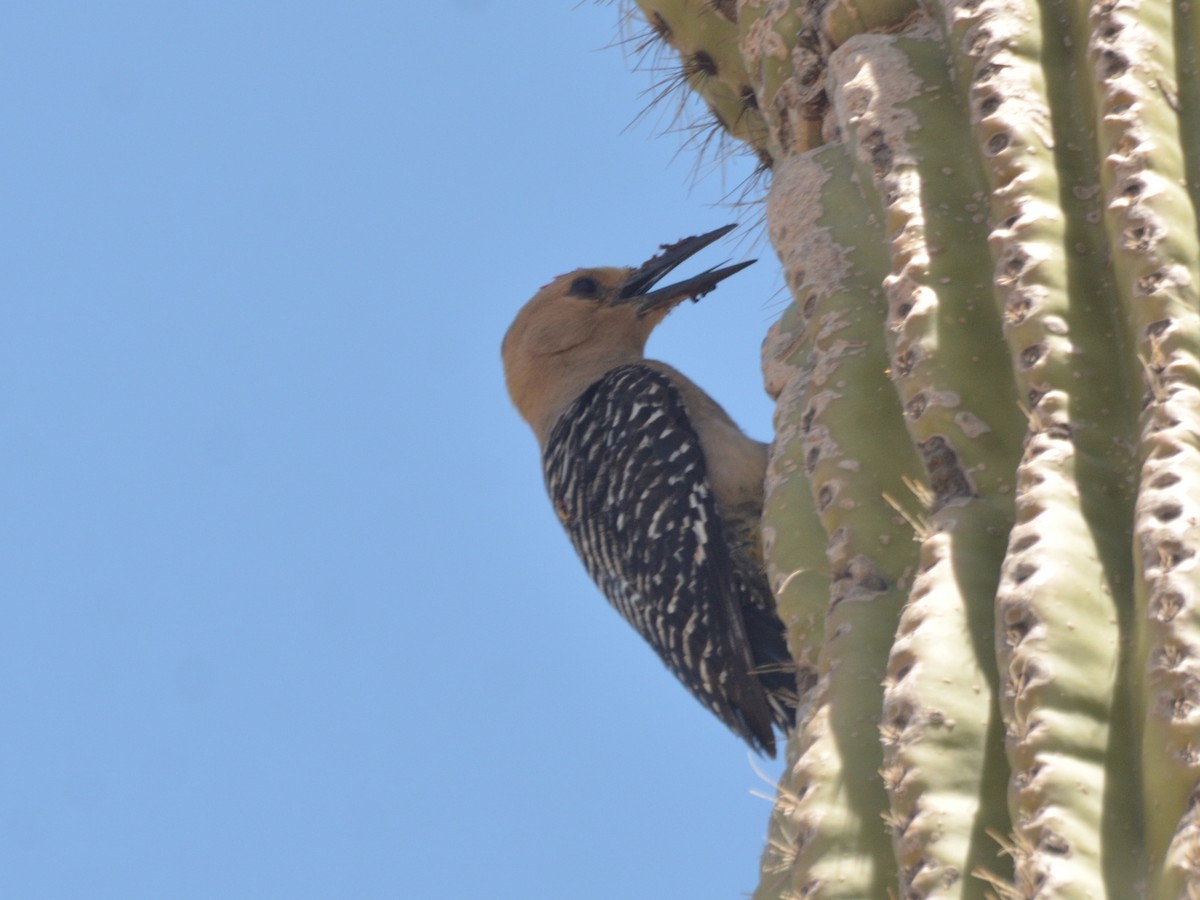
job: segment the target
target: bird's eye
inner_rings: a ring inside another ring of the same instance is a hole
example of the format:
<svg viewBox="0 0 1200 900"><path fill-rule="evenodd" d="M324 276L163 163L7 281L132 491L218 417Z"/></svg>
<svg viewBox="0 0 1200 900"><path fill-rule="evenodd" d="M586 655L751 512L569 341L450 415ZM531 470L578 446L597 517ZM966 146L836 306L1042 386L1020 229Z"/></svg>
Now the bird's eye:
<svg viewBox="0 0 1200 900"><path fill-rule="evenodd" d="M579 276L571 284L569 290L570 295L587 298L593 298L599 295L600 291L600 286L598 282L595 278L588 276Z"/></svg>

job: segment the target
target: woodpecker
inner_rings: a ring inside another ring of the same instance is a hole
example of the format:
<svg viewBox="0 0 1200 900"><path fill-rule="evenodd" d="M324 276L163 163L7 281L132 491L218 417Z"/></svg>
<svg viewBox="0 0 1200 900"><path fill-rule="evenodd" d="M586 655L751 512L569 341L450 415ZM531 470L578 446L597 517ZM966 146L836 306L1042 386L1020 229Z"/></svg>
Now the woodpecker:
<svg viewBox="0 0 1200 900"><path fill-rule="evenodd" d="M555 510L592 579L624 619L634 627L687 689L754 750L775 756L774 725L786 730L793 725L797 700L795 672L763 567L759 533L767 446L744 435L720 405L678 370L643 355L651 331L684 299L696 300L755 260L710 269L664 288L655 285L680 264L733 229L731 225L660 247L661 252L636 268L584 268L560 276L541 289L518 313L503 340L502 351L507 387L513 403L538 438L547 490Z"/></svg>

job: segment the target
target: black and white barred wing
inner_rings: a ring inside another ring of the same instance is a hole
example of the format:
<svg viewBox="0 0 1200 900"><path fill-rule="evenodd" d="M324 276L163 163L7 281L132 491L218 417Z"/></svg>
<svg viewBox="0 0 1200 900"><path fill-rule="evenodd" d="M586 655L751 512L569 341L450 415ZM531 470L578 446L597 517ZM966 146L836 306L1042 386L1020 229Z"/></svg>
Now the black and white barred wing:
<svg viewBox="0 0 1200 900"><path fill-rule="evenodd" d="M739 599L738 584L699 443L680 394L664 374L648 366L630 365L613 369L581 395L555 426L544 452L544 470L551 499L591 577L618 611L643 637L690 692L752 746L773 752L772 717L761 685L750 673L754 664Z"/></svg>

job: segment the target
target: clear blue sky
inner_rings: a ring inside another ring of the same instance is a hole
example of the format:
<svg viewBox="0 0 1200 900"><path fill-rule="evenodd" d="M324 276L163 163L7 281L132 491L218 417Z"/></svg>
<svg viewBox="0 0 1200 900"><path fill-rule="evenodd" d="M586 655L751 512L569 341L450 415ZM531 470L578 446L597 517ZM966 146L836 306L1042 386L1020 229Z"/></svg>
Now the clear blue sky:
<svg viewBox="0 0 1200 900"><path fill-rule="evenodd" d="M784 303L769 248L753 229L762 208L720 205L751 169L743 159L694 173L695 154L648 122L629 128L655 75L633 71L617 47L618 7L556 2L60 2L10 4L1 36L0 435L0 609L0 896L16 898L732 898L752 889L769 809L745 748L681 689L588 582L543 495L536 446L504 394L498 344L516 308L552 276L581 265L640 263L662 243L738 220L750 239L709 250L698 266L753 254L768 257L664 324L651 349L706 385L756 437L769 437L771 408L761 389L759 342Z"/></svg>

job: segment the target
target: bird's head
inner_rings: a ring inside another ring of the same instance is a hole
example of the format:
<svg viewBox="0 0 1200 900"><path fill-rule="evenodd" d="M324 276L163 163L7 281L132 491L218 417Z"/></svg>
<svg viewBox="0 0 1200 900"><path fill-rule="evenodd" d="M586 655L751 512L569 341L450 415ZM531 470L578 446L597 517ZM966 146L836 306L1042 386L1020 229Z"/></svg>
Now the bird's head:
<svg viewBox="0 0 1200 900"><path fill-rule="evenodd" d="M686 299L695 300L714 289L721 280L752 264L754 260L709 269L697 275L661 288L656 285L679 264L733 229L732 225L661 247L661 252L639 266L579 269L558 277L542 288L519 312L504 337L502 352L508 389L516 407L541 437L563 406L606 371L623 363L641 360L649 334L673 308Z"/></svg>

